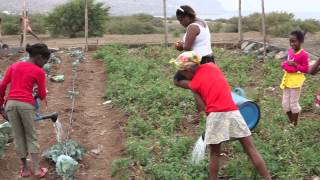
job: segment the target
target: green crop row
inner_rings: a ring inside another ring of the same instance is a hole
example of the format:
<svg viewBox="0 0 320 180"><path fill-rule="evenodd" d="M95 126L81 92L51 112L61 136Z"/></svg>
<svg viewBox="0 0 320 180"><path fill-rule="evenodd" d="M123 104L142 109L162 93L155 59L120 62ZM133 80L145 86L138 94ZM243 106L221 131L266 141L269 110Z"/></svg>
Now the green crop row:
<svg viewBox="0 0 320 180"><path fill-rule="evenodd" d="M106 93L106 98L111 99L114 104L125 111L129 118L125 128L127 136L126 151L124 157L113 162L113 175L123 179L131 177L143 179L164 179L168 180L185 179L208 179L207 159L198 165L191 164L191 152L197 137L201 134L205 123L203 118L199 126L192 125L186 121L196 117L195 105L191 91L176 88L172 83L172 78L175 72L174 67L168 63L171 58L175 58L179 54L171 49L156 46L152 47L129 49L125 46L117 45L103 47L95 54L95 58L104 60L108 74ZM217 58L217 64L221 67L232 87L240 86L245 89L249 98L255 100L260 106L262 113L262 118L253 135L256 146L263 156L274 179L306 179L320 175L320 121L304 118L304 113L319 119L317 115L313 113L313 103L314 95L320 83L319 78L309 78L305 84L301 102L304 109L302 116L302 121L296 129L287 123L287 119L281 109L281 91L278 89L282 74L279 61L273 60L268 60L262 63L249 56L240 56L221 49L215 49L215 54ZM228 157L228 162L220 172L220 176L229 179L260 179L242 149L239 142L233 141L222 146Z"/></svg>

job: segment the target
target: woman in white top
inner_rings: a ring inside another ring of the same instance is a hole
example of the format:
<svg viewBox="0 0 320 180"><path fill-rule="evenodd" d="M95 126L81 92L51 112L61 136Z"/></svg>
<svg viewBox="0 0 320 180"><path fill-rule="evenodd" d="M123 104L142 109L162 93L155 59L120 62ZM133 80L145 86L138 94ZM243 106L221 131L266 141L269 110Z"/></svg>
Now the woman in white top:
<svg viewBox="0 0 320 180"><path fill-rule="evenodd" d="M202 59L201 64L203 64L209 62L214 62L214 58L212 53L211 40L211 34L208 26L206 22L196 17L196 13L195 12L190 6L184 5L185 6L180 6L176 11L176 16L180 23L180 24L186 28L186 32L183 38L183 41L180 41L175 44L176 45L176 49L180 51L192 51L201 56L202 56Z"/></svg>
<svg viewBox="0 0 320 180"><path fill-rule="evenodd" d="M211 34L208 26L206 22L196 17L196 12L189 6L185 5L179 7L176 11L176 16L182 26L186 27L186 32L183 38L183 41L180 41L175 44L175 48L180 51L192 51L201 56L201 64L210 63L214 63L214 58L211 45ZM199 95L195 93L194 94L198 109L198 113L204 113L205 109L205 105L203 101ZM187 79L178 71L174 77L174 84L180 87L179 81ZM198 119L193 123L198 123L199 121Z"/></svg>

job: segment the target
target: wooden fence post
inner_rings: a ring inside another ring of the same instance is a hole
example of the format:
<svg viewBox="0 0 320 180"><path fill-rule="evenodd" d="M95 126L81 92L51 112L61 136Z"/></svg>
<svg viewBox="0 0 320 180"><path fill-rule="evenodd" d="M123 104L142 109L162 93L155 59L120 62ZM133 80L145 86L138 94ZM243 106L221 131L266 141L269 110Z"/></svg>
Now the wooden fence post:
<svg viewBox="0 0 320 180"><path fill-rule="evenodd" d="M165 34L164 38L165 42L165 46L168 47L168 29L167 14L167 9L166 0L163 0L163 8L164 14L165 28Z"/></svg>
<svg viewBox="0 0 320 180"><path fill-rule="evenodd" d="M243 37L242 26L242 14L241 10L242 12L241 8L242 4L241 6L241 0L239 0L239 18L238 25L239 39L240 42L243 41Z"/></svg>
<svg viewBox="0 0 320 180"><path fill-rule="evenodd" d="M261 0L262 6L262 26L263 36L264 52L264 60L266 57L266 31L265 16L265 11L264 4L264 0Z"/></svg>
<svg viewBox="0 0 320 180"><path fill-rule="evenodd" d="M85 47L85 51L88 51L88 0L85 0L85 39L86 43Z"/></svg>
<svg viewBox="0 0 320 180"><path fill-rule="evenodd" d="M26 39L26 29L27 27L26 20L23 20L22 24L23 28L23 32L22 32L23 34L22 41L21 45L23 49L25 49ZM25 18L29 18L27 17L26 8L26 0L24 0L23 3L23 10L22 17Z"/></svg>
<svg viewBox="0 0 320 180"><path fill-rule="evenodd" d="M2 18L0 17L0 38L2 37ZM1 39L0 40L1 40Z"/></svg>

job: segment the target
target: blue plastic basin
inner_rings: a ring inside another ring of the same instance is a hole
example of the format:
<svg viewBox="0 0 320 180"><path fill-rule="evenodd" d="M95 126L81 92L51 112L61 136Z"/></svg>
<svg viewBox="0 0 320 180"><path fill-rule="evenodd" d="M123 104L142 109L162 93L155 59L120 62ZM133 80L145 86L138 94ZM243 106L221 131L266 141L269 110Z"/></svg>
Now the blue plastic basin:
<svg viewBox="0 0 320 180"><path fill-rule="evenodd" d="M232 93L232 97L234 101L238 107L240 111L250 130L254 129L257 125L259 123L260 117L260 109L258 105L254 102L245 98L245 94L243 89L239 88L235 88Z"/></svg>

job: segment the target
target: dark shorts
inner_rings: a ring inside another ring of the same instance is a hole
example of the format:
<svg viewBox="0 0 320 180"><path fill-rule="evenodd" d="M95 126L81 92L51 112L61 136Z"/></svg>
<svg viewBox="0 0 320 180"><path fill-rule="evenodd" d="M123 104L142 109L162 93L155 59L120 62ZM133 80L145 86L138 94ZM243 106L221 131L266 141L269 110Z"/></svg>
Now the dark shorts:
<svg viewBox="0 0 320 180"><path fill-rule="evenodd" d="M212 62L213 63L215 63L214 56L212 55L206 55L208 56L203 56L201 60L200 64L204 64ZM181 71L177 71L174 77L174 80L180 81L182 80L186 80L186 78L179 72Z"/></svg>

